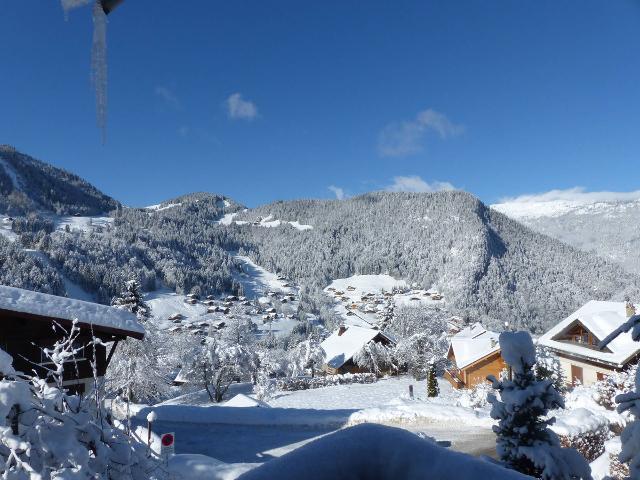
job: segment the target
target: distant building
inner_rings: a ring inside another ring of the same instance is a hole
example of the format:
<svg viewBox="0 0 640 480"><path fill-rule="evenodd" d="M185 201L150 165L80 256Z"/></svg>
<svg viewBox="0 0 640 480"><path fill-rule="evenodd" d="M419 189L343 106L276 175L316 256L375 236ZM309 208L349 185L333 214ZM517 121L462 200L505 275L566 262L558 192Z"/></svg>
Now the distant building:
<svg viewBox="0 0 640 480"><path fill-rule="evenodd" d="M354 363L353 358L362 348L370 342L374 342L389 346L395 343L393 339L377 329L350 325L346 326L342 325L329 337L321 343L321 347L325 353L325 360L324 371L330 374L359 373L369 372L359 367Z"/></svg>
<svg viewBox="0 0 640 480"><path fill-rule="evenodd" d="M66 362L63 374L64 386L72 392L81 394L90 390L93 385L93 371L91 365L95 355L98 376L103 378L118 342L129 337L140 339L144 338L144 330L132 313L112 307L0 285L0 348L13 357L15 370L25 372L36 371L42 378L46 377L47 358L42 353L42 348L52 348L55 342L62 339L71 328L74 319L81 332L76 341L78 351L75 358ZM92 340L93 335L105 343L113 342L108 350L103 344L93 345Z"/></svg>
<svg viewBox="0 0 640 480"><path fill-rule="evenodd" d="M463 388L471 388L480 383L485 382L488 375L493 375L497 378L506 366L501 356L497 333L486 330L479 322L461 330L452 337L447 357L453 366L447 369L444 376L456 389Z"/></svg>
<svg viewBox="0 0 640 480"><path fill-rule="evenodd" d="M573 384L579 383L589 385L616 371L620 371L630 364L637 362L640 355L640 344L632 340L630 331L620 335L601 351L597 344L624 323L636 312L636 305L624 302L590 301L548 331L539 339L538 343L551 349L559 358L567 382Z"/></svg>

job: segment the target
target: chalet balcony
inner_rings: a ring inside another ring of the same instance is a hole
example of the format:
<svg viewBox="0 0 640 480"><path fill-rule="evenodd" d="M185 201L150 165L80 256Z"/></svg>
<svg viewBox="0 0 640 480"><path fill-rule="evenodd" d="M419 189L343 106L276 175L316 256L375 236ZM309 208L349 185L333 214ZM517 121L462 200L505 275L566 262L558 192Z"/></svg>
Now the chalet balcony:
<svg viewBox="0 0 640 480"><path fill-rule="evenodd" d="M463 374L459 369L455 368L449 368L445 370L443 377L451 383L453 387L457 389L464 388L465 385L463 379Z"/></svg>

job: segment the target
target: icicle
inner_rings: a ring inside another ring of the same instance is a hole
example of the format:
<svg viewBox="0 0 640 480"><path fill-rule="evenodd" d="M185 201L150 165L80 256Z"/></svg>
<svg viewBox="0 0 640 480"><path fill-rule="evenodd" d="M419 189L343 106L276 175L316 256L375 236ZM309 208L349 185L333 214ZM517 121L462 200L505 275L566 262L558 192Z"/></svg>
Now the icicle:
<svg viewBox="0 0 640 480"><path fill-rule="evenodd" d="M106 38L107 32L107 17L103 9L99 0L96 0L93 9L93 21L94 25L91 68L91 76L96 95L97 123L102 132L102 140L104 144L106 140L107 104L107 42ZM77 2L81 0L68 0Z"/></svg>
<svg viewBox="0 0 640 480"><path fill-rule="evenodd" d="M61 5L64 11L65 16L65 20L67 20L69 11L76 8L87 5L92 1L90 0L61 0Z"/></svg>

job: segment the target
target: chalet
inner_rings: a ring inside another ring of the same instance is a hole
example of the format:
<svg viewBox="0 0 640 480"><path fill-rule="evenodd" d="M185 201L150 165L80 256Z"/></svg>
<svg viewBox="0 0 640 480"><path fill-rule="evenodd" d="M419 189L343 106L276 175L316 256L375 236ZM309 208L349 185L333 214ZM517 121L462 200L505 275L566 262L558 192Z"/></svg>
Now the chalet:
<svg viewBox="0 0 640 480"><path fill-rule="evenodd" d="M75 319L81 332L76 340L78 352L74 359L68 361L69 368L64 368L62 384L74 393L86 393L93 385L93 374L91 364L95 356L98 377L103 377L119 341L129 337L140 339L144 337L144 330L134 315L126 311L103 305L51 295L0 285L0 323L1 327L0 348L13 357L15 370L26 372L35 372L45 379L48 362L42 350L53 346L55 342L62 339L71 328ZM104 342L96 345L91 341L94 336ZM111 343L109 348L103 343Z"/></svg>
<svg viewBox="0 0 640 480"><path fill-rule="evenodd" d="M343 325L320 344L325 354L325 360L324 371L330 374L359 373L366 371L359 367L353 362L353 356L370 342L380 343L384 345L392 345L395 343L392 338L377 329L357 326L352 325L348 326Z"/></svg>
<svg viewBox="0 0 640 480"><path fill-rule="evenodd" d="M471 388L485 381L488 375L493 375L497 377L506 366L501 356L497 333L486 330L479 322L463 329L452 337L447 356L452 365L450 368L446 369L444 377L451 383L454 388Z"/></svg>
<svg viewBox="0 0 640 480"><path fill-rule="evenodd" d="M175 313L171 315L168 318L169 321L180 321L186 317L180 313Z"/></svg>
<svg viewBox="0 0 640 480"><path fill-rule="evenodd" d="M568 383L574 384L579 383L589 385L616 371L620 371L630 364L637 362L640 355L640 344L633 341L630 332L621 334L605 348L600 350L597 344L623 324L636 313L636 306L630 303L602 301L590 301L577 310L540 337L538 344L549 348L557 355Z"/></svg>

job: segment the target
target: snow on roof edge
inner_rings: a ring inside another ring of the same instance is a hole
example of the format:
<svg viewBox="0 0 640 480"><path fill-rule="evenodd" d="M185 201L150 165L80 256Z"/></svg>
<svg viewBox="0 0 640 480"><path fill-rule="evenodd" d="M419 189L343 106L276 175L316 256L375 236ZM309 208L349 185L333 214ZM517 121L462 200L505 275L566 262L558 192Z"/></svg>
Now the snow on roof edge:
<svg viewBox="0 0 640 480"><path fill-rule="evenodd" d="M53 295L12 287L0 285L0 310L4 310L68 321L78 320L78 323L128 332L144 336L145 330L132 313L109 306Z"/></svg>

